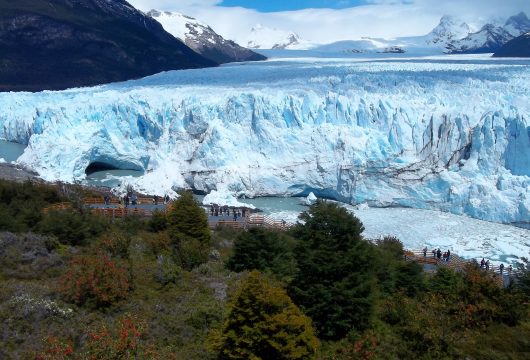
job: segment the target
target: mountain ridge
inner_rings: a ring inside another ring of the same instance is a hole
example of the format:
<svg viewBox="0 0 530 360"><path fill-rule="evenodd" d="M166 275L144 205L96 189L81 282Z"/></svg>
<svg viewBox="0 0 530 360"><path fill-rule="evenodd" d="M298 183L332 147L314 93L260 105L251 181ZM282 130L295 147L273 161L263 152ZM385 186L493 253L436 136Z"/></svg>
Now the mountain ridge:
<svg viewBox="0 0 530 360"><path fill-rule="evenodd" d="M29 91L58 90L75 87L88 86L139 78L163 71L216 66L217 64L199 55L164 30L161 25L133 7L125 0L108 1L104 0L56 0L52 2L43 0L18 0L14 2L2 0L0 6L0 91Z"/></svg>
<svg viewBox="0 0 530 360"><path fill-rule="evenodd" d="M207 58L218 63L223 63L247 61L256 61L265 60L266 57L243 47L231 40L225 39L214 31L210 26L192 17L176 12L160 11L153 9L146 14L161 23L164 29L183 42L188 46L198 53Z"/></svg>

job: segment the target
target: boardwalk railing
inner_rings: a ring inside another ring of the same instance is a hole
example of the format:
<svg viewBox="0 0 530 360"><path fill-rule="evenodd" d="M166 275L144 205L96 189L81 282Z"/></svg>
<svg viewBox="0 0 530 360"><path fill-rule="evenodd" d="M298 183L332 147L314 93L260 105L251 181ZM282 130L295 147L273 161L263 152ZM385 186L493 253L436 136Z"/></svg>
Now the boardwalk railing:
<svg viewBox="0 0 530 360"><path fill-rule="evenodd" d="M470 264L476 263L480 264L480 262L475 259L467 260L469 259L464 259L455 254L451 254L448 261L435 257L432 252L427 252L425 257L422 250L406 250L405 255L408 260L415 261L419 263L430 264L443 267L446 267L456 271L460 271ZM502 276L513 276L517 275L518 271L517 269L510 270L506 265L501 273L501 266L491 264L488 269L482 266L482 270L487 272L495 276L496 280L502 281Z"/></svg>
<svg viewBox="0 0 530 360"><path fill-rule="evenodd" d="M270 217L263 215L254 215L247 216L247 220L246 222L249 227L262 227L279 229L283 230L287 229L292 226L284 221L274 219Z"/></svg>
<svg viewBox="0 0 530 360"><path fill-rule="evenodd" d="M61 211L68 210L72 209L72 205L73 204L64 202L65 203L60 203L52 205L47 207L42 210L44 214L48 214L50 212L57 211Z"/></svg>

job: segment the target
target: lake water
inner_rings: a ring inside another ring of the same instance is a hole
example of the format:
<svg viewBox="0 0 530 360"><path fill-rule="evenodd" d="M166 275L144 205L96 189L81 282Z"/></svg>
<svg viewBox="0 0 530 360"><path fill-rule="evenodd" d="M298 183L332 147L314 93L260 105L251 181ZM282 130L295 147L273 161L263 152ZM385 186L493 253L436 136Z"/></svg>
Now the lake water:
<svg viewBox="0 0 530 360"><path fill-rule="evenodd" d="M0 159L4 159L7 162L13 162L17 160L23 153L26 147L27 146L3 140L0 140Z"/></svg>
<svg viewBox="0 0 530 360"><path fill-rule="evenodd" d="M131 177L135 178L143 175L144 173L142 171L128 170L108 170L104 171L100 171L92 173L86 177L86 179L81 182L85 185L111 188L119 186L122 182Z"/></svg>
<svg viewBox="0 0 530 360"><path fill-rule="evenodd" d="M530 251L530 231L513 226L483 221L464 216L430 210L399 208L356 208L349 205L341 204L361 220L365 228L363 235L370 239L376 239L388 235L393 235L400 239L406 248L419 250L426 246L430 249L440 248L444 251L448 249L462 257L480 259L484 257L495 263L510 263L523 256L529 257ZM237 199L241 202L251 204L273 218L295 224L300 213L309 209L301 203L302 198L283 198L266 197L253 199ZM197 196L198 200L202 201L203 196Z"/></svg>

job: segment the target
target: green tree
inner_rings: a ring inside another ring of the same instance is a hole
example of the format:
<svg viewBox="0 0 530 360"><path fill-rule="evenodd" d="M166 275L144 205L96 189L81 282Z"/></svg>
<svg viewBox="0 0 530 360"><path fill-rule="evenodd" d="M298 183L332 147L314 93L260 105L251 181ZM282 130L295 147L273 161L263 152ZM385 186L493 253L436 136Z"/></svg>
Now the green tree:
<svg viewBox="0 0 530 360"><path fill-rule="evenodd" d="M297 243L295 254L299 271L289 286L289 293L293 299L313 321L321 337L327 339L338 339L343 337L354 328L360 330L367 328L371 323L374 304L374 263L371 245L363 239L361 234L364 229L362 223L346 210L333 203L319 201L299 217L305 224L298 224L293 231Z"/></svg>
<svg viewBox="0 0 530 360"><path fill-rule="evenodd" d="M310 359L314 358L319 347L319 342L315 335L309 318L302 314L283 289L274 285L264 276L257 271L252 271L243 281L237 293L229 315L225 323L220 342L219 359L264 360L274 359L278 360L287 359Z"/></svg>
<svg viewBox="0 0 530 360"><path fill-rule="evenodd" d="M184 268L189 270L203 263L207 262L210 248L211 234L208 225L208 221L206 213L199 205L193 197L192 192L182 192L179 197L173 204L168 213L168 228L172 244L175 250L175 254Z"/></svg>
<svg viewBox="0 0 530 360"><path fill-rule="evenodd" d="M273 273L283 278L287 278L293 275L296 266L292 249L292 245L293 239L281 232L260 228L251 228L249 231L240 233L236 239L234 245L233 253L227 263L227 268L233 271L239 272L247 270L256 270Z"/></svg>

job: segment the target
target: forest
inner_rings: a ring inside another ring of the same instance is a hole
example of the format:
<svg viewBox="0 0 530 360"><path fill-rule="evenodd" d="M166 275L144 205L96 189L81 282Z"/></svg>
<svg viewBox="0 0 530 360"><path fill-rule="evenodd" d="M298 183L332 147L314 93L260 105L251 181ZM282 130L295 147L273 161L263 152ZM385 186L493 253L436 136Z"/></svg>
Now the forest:
<svg viewBox="0 0 530 360"><path fill-rule="evenodd" d="M186 360L205 359L313 359L317 360L378 359L529 359L530 350L530 263L523 257L515 267L516 273L508 287L502 287L475 263L458 272L443 268L430 273L422 265L406 260L402 242L391 236L372 241L363 237L363 225L354 215L333 202L319 201L302 214L297 224L286 231L257 227L248 229L209 228L207 216L190 192L182 192L166 212L157 212L148 218L133 216L112 220L93 214L83 204L83 197L96 195L89 189L73 186L0 181L0 359L182 359ZM48 212L49 205L70 202L72 208Z"/></svg>

